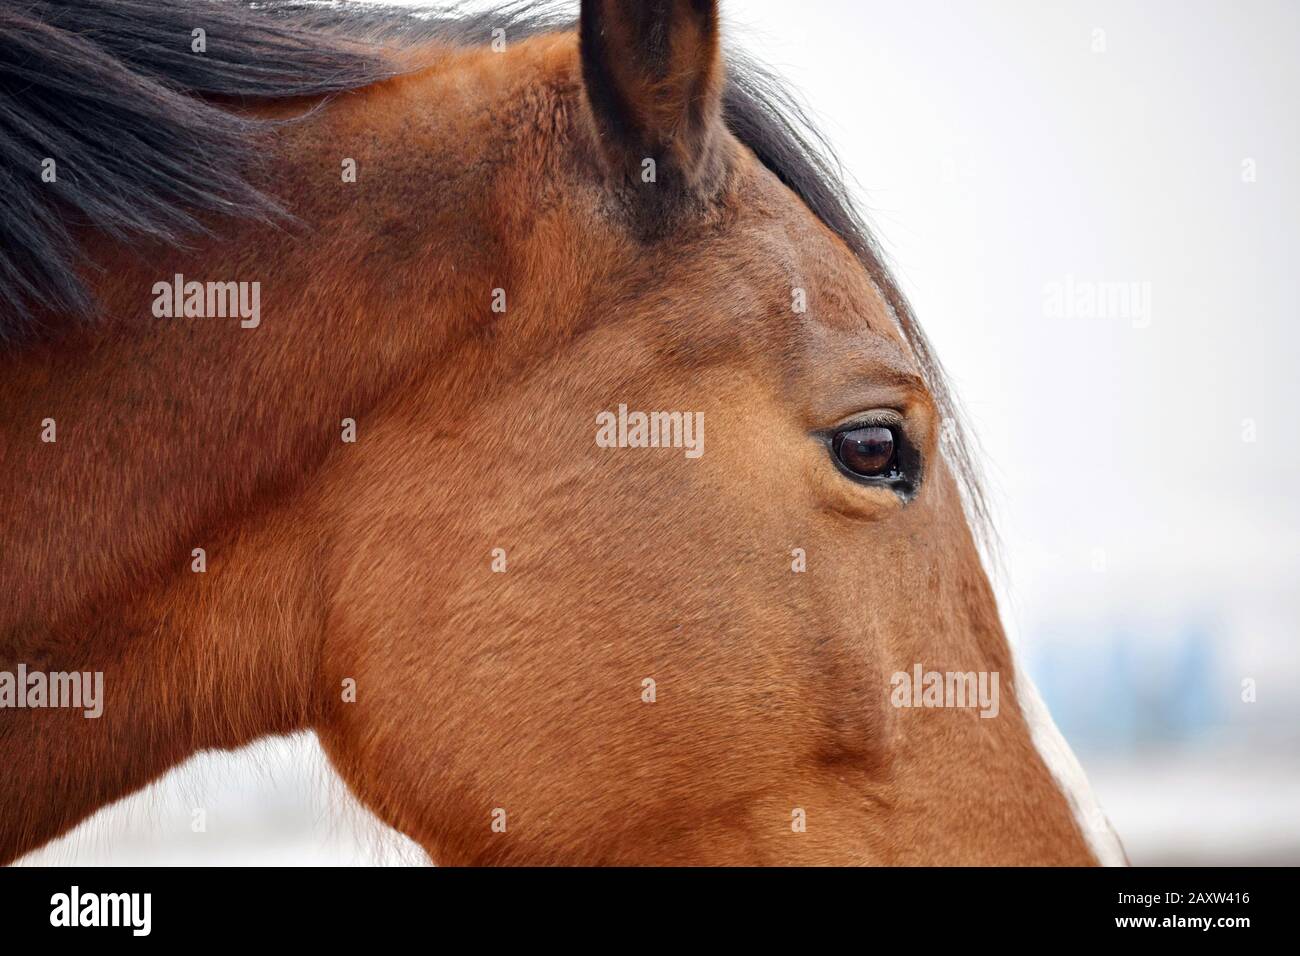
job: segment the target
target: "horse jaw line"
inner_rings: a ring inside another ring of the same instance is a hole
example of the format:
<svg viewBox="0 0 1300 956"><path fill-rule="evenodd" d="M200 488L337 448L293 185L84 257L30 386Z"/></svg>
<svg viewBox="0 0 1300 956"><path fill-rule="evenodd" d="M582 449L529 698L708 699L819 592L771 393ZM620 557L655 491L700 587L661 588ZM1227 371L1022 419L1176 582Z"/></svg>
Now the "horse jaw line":
<svg viewBox="0 0 1300 956"><path fill-rule="evenodd" d="M1098 862L1104 866L1129 866L1128 861L1122 846L1094 793L1083 769L1068 743L1060 732L1029 674L1016 654L1015 669L1016 679L1015 692L1034 745L1070 806L1080 830Z"/></svg>

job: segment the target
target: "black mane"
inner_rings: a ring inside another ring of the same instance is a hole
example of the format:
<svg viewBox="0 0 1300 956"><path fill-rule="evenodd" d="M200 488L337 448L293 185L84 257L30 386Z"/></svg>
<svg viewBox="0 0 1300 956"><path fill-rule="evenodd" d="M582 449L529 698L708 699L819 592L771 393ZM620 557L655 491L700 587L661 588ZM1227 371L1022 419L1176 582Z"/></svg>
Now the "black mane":
<svg viewBox="0 0 1300 956"><path fill-rule="evenodd" d="M503 27L511 39L574 26L573 13L545 0L515 0L488 12L329 4L282 0L0 0L0 245L0 348L27 340L40 329L40 316L88 318L95 310L83 281L75 231L89 227L123 240L153 239L175 244L204 229L199 218L211 214L268 219L283 214L274 199L257 191L246 177L268 123L232 111L220 104L327 95L360 89L398 72L379 50L378 41L441 39L464 44L487 42L493 28ZM833 152L777 77L737 51L729 52L723 114L733 133L856 253L893 309L947 421L958 422L940 367L852 201ZM954 440L948 449L979 528L987 518L963 441ZM191 53L191 30L203 28L208 46L202 56ZM42 181L42 162L54 159L56 181Z"/></svg>

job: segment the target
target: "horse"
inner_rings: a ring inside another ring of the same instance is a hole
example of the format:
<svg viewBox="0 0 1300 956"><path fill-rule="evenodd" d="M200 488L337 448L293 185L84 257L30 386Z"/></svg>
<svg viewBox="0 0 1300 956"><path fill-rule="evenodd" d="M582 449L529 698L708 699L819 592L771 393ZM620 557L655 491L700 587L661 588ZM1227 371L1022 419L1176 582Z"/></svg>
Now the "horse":
<svg viewBox="0 0 1300 956"><path fill-rule="evenodd" d="M479 13L205 0L7 0L0 5L0 154L6 204L0 215L0 581L0 764L0 859L13 862L197 753L310 730L359 802L445 865L1085 865L1123 863L1123 850L1006 639L985 564L987 511L944 373L807 115L769 70L724 45L717 0L583 0L578 15L532 2ZM87 707L91 675L102 682L101 714Z"/></svg>

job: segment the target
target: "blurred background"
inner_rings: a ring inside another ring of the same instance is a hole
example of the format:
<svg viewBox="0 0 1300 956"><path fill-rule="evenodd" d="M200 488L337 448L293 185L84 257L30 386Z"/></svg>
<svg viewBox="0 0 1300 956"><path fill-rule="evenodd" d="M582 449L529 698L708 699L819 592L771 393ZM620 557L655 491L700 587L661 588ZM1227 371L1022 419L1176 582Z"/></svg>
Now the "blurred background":
<svg viewBox="0 0 1300 956"><path fill-rule="evenodd" d="M1062 0L1054 3L838 0L731 0L723 9L730 38L775 66L799 91L852 176L878 235L951 377L981 443L1001 541L998 583L1006 625L1135 864L1300 864L1300 652L1296 646L1300 463L1296 254L1300 247L1300 6L1288 0ZM420 851L352 804L306 734L232 754L203 754L147 792L110 809L27 861L37 863L420 863ZM195 807L206 809L206 832L193 832Z"/></svg>

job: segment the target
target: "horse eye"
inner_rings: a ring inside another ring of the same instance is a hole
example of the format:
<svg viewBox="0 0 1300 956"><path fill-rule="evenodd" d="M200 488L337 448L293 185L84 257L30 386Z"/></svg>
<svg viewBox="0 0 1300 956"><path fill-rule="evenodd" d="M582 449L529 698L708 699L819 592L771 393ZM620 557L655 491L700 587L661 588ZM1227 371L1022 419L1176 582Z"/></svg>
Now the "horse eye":
<svg viewBox="0 0 1300 956"><path fill-rule="evenodd" d="M832 440L832 451L841 465L854 475L867 478L889 477L897 473L897 445L893 429L886 427L870 426L850 429L836 433Z"/></svg>

